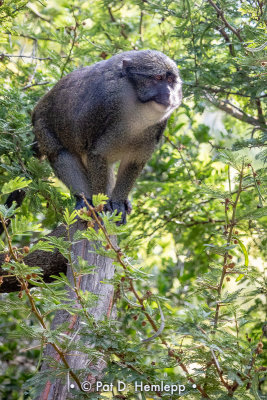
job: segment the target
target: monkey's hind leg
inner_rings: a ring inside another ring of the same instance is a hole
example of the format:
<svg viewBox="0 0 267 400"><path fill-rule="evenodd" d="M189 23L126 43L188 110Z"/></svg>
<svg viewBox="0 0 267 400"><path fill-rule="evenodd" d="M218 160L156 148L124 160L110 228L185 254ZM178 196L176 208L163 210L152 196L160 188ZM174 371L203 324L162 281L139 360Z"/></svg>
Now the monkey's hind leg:
<svg viewBox="0 0 267 400"><path fill-rule="evenodd" d="M91 204L91 195L92 195L90 186L89 181L87 177L86 172L84 167L77 156L63 149L55 156L49 158L52 167L56 175L74 194L77 200L76 205L76 210L85 206L81 197L81 194L84 194Z"/></svg>
<svg viewBox="0 0 267 400"><path fill-rule="evenodd" d="M86 205L81 205L81 198L79 195L83 193L90 201L91 194L90 185L88 180L86 171L79 157L65 149L60 140L49 128L46 122L46 119L36 110L33 114L34 133L37 140L38 149L42 155L43 154L47 156L56 176L70 189L77 199L76 208L80 208Z"/></svg>

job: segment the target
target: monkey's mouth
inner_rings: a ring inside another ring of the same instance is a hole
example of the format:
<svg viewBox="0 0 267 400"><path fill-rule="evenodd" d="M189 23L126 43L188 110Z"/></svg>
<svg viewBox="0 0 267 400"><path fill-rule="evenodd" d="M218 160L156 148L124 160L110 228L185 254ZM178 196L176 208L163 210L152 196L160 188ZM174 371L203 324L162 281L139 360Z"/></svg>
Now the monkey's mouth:
<svg viewBox="0 0 267 400"><path fill-rule="evenodd" d="M171 105L171 103L169 102L156 101L156 103L165 107L165 108L169 108Z"/></svg>
<svg viewBox="0 0 267 400"><path fill-rule="evenodd" d="M171 105L170 99L169 95L157 95L159 96L155 96L153 99L155 102L166 107L170 107Z"/></svg>
<svg viewBox="0 0 267 400"><path fill-rule="evenodd" d="M154 101L158 104L165 106L167 108L171 106L171 104L170 99L166 97L166 98L161 97L159 98L156 97L152 100Z"/></svg>

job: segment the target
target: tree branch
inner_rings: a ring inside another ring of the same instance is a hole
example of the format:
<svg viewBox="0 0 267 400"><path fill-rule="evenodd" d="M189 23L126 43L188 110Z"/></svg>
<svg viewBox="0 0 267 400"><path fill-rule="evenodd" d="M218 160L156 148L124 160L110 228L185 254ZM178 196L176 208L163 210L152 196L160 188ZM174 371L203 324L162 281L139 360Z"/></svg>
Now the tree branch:
<svg viewBox="0 0 267 400"><path fill-rule="evenodd" d="M75 20L75 26L73 32L74 32L72 40L71 45L69 52L67 56L67 58L62 68L61 74L61 78L63 77L65 69L71 58L72 53L78 34L77 36L78 23L76 19ZM74 17L75 19L75 16Z"/></svg>
<svg viewBox="0 0 267 400"><path fill-rule="evenodd" d="M208 1L211 5L216 11L218 15L220 18L229 29L237 36L241 43L243 40L240 34L237 29L232 26L226 19L224 15L224 11L217 6L212 0L208 0Z"/></svg>
<svg viewBox="0 0 267 400"><path fill-rule="evenodd" d="M113 14L110 5L108 8L108 13L109 11L110 18L113 23L117 23L116 19ZM122 25L120 24L121 29L120 32L124 39L128 39L128 37Z"/></svg>
<svg viewBox="0 0 267 400"><path fill-rule="evenodd" d="M139 34L141 42L143 42L143 20L144 12L142 9L140 13L139 28Z"/></svg>
<svg viewBox="0 0 267 400"><path fill-rule="evenodd" d="M23 33L18 34L11 32L13 33L9 32L4 32L4 34L13 36L14 37L22 37L28 39L30 39L36 41L36 40L47 41L57 42L57 40L55 39L50 38L46 37L34 37L29 35L21 34Z"/></svg>
<svg viewBox="0 0 267 400"><path fill-rule="evenodd" d="M220 33L228 44L230 53L234 58L235 56L235 50L233 44L232 44L230 39L228 35L225 31L223 27L222 26L220 27L221 26L216 26L216 28Z"/></svg>
<svg viewBox="0 0 267 400"><path fill-rule="evenodd" d="M193 85L185 82L184 81L183 85L187 85L193 87L202 89L209 92L216 93L222 93L226 95L234 95L242 97L254 99L256 97L254 97L250 95L244 94L240 92L236 92L228 90L225 88L220 87L215 88L207 86L202 86L198 84ZM263 94L265 95L257 96L257 99L266 98L267 96L267 94Z"/></svg>
<svg viewBox="0 0 267 400"><path fill-rule="evenodd" d="M52 21L48 19L43 16L36 10L35 10L28 5L27 6L27 7L31 13L42 20L51 24L52 22Z"/></svg>
<svg viewBox="0 0 267 400"><path fill-rule="evenodd" d="M227 113L237 119L250 124L257 127L257 128L266 129L267 125L263 123L258 119L246 114L241 110L236 107L228 101L224 100L220 100L212 96L210 93L204 92L206 99L210 102L216 107Z"/></svg>
<svg viewBox="0 0 267 400"><path fill-rule="evenodd" d="M0 56L1 59L5 58L3 57L16 58L27 58L39 60L52 60L52 58L50 57L44 57L44 58L32 56L24 55L17 55L7 54L1 53ZM64 58L64 57L65 56L61 57Z"/></svg>
<svg viewBox="0 0 267 400"><path fill-rule="evenodd" d="M256 104L258 113L258 117L259 121L263 124L265 124L265 120L262 108L261 102L259 98L256 99Z"/></svg>
<svg viewBox="0 0 267 400"><path fill-rule="evenodd" d="M57 249L53 252L47 252L39 250L32 252L24 258L24 262L29 266L37 266L43 269L43 280L48 283L53 281L52 275L58 275L62 273L66 274L67 268L67 261ZM21 286L15 276L6 277L8 271L4 271L1 267L4 263L5 258L5 254L0 254L0 277L4 276L2 285L0 287L0 293L16 292L21 290ZM61 225L47 236L66 237L66 231L65 226Z"/></svg>
<svg viewBox="0 0 267 400"><path fill-rule="evenodd" d="M44 82L38 82L24 86L22 89L23 90L27 90L29 88L36 86L40 86L50 84L52 83L50 81L46 81Z"/></svg>

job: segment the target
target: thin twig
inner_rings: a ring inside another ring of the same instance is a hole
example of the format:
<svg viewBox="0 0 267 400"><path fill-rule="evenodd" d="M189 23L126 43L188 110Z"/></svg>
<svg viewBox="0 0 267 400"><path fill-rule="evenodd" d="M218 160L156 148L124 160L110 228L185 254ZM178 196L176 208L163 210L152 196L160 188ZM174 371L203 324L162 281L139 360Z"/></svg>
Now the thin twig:
<svg viewBox="0 0 267 400"><path fill-rule="evenodd" d="M140 13L139 26L139 34L141 42L143 42L143 20L144 12L142 9Z"/></svg>
<svg viewBox="0 0 267 400"><path fill-rule="evenodd" d="M77 37L77 33L78 23L76 19L75 18L75 23L74 32L72 40L71 47L67 56L67 58L62 68L61 74L61 78L63 77L65 69L71 58L72 53L74 46L76 42Z"/></svg>
<svg viewBox="0 0 267 400"><path fill-rule="evenodd" d="M47 37L35 37L28 35L27 35L20 33L19 34L17 33L4 32L4 34L9 35L16 37L21 37L26 38L32 40L51 41L59 43L58 42L56 39L54 39Z"/></svg>
<svg viewBox="0 0 267 400"><path fill-rule="evenodd" d="M44 82L38 82L31 84L29 84L23 87L22 90L26 90L32 87L36 86L40 86L50 84L52 83L50 81L46 81Z"/></svg>
<svg viewBox="0 0 267 400"><path fill-rule="evenodd" d="M227 383L223 377L223 372L221 368L220 367L218 359L217 359L215 354L212 348L211 350L210 348L211 352L215 367L217 371L221 381L224 387L225 386L229 392L230 391L232 390L232 387Z"/></svg>
<svg viewBox="0 0 267 400"><path fill-rule="evenodd" d="M111 20L113 23L117 23L116 19L113 14L112 10L110 6L108 6L108 10ZM121 29L120 32L124 39L128 39L128 36L125 31L123 26L120 24Z"/></svg>
<svg viewBox="0 0 267 400"><path fill-rule="evenodd" d="M209 93L208 92L204 92L206 99L210 102L216 107L224 111L235 118L242 121L250 124L259 128L263 128L266 129L267 125L262 123L259 119L253 117L245 113L241 110L232 104L228 101L219 99L214 97Z"/></svg>
<svg viewBox="0 0 267 400"><path fill-rule="evenodd" d="M221 26L219 26L215 28L220 32L220 33L228 44L229 48L229 51L232 56L235 57L236 53L235 55L235 50L233 44L231 42L230 38L227 33L226 33L224 28Z"/></svg>
<svg viewBox="0 0 267 400"><path fill-rule="evenodd" d="M232 206L232 213L231 220L229 224L229 231L227 239L227 245L229 246L231 242L233 233L233 230L236 224L236 214L237 206L241 193L243 190L242 185L243 181L244 167L244 161L242 164L241 172L240 170L239 184L237 193L236 198ZM227 264L228 252L226 252L224 256L222 273L221 275L220 282L218 288L218 296L214 320L214 330L218 329L217 328L219 316L220 305L221 305L220 301L222 288L224 280L227 270L226 266ZM227 214L227 207L225 207L226 217L226 219L228 219ZM226 200L225 203L226 205Z"/></svg>
<svg viewBox="0 0 267 400"><path fill-rule="evenodd" d="M48 19L43 16L36 10L35 10L29 6L29 5L28 3L27 7L32 14L34 14L34 15L42 20L51 24L52 22L52 21Z"/></svg>
<svg viewBox="0 0 267 400"><path fill-rule="evenodd" d="M258 47L254 48L246 48L246 50L252 52L252 53L257 52L263 50L267 47L267 42L264 43Z"/></svg>
<svg viewBox="0 0 267 400"><path fill-rule="evenodd" d="M0 56L0 58L6 57L11 58L28 58L38 60L52 60L52 58L50 57L43 57L45 58L40 57L24 55L17 55L7 54L1 53Z"/></svg>
<svg viewBox="0 0 267 400"><path fill-rule="evenodd" d="M199 88L213 93L222 93L226 95L226 96L230 95L234 95L242 97L254 99L256 97L249 95L244 94L240 92L237 92L229 90L222 88L216 88L205 86L204 86L197 84L192 85L191 83L189 84L185 82L184 81L183 85L187 85L191 87ZM257 96L257 98L266 98L267 96L267 94L263 94L265 95Z"/></svg>
<svg viewBox="0 0 267 400"><path fill-rule="evenodd" d="M158 301L159 312L160 311L161 320L161 324L158 330L155 334L148 338L142 340L144 341L141 342L146 343L160 336L164 329L165 325L165 318L163 312L159 303Z"/></svg>
<svg viewBox="0 0 267 400"><path fill-rule="evenodd" d="M191 180L192 178L190 171L185 160L181 151L180 147L173 143L169 137L165 135L166 140L177 150L183 162L188 174L189 179ZM195 172L192 164L190 160L189 163L191 167L191 169L195 176Z"/></svg>
<svg viewBox="0 0 267 400"><path fill-rule="evenodd" d="M214 0L208 0L211 5L216 11L221 20L225 23L225 24L237 37L240 41L241 42L243 42L243 40L238 30L231 25L226 19L224 15L224 11L216 5L213 1Z"/></svg>
<svg viewBox="0 0 267 400"><path fill-rule="evenodd" d="M261 123L265 125L265 120L262 107L261 102L259 98L256 98L256 103L258 114L258 118Z"/></svg>

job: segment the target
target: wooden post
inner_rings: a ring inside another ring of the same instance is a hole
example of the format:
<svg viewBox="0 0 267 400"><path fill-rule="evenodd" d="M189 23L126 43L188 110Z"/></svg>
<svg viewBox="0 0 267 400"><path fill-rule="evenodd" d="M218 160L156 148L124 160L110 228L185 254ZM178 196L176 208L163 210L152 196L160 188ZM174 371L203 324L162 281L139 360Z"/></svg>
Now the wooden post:
<svg viewBox="0 0 267 400"><path fill-rule="evenodd" d="M77 279L79 288L83 291L88 291L98 295L98 299L94 307L88 310L88 313L93 316L95 320L102 320L105 316L110 317L112 309L114 289L112 284L102 283L100 281L106 281L114 277L114 267L111 259L98 255L94 250L92 243L85 239L73 245L73 254L75 262L79 256L88 262L88 264L96 266L95 273L78 277ZM101 359L92 365L87 354L76 351L69 351L65 356L70 368L74 370L79 369L85 369L88 367L94 370L94 374L85 374L81 382L87 381L93 384L102 377L102 372L106 365L105 359ZM57 379L53 382L47 381L45 388L36 398L36 400L64 400L71 397L71 390L79 390L77 385L70 376L68 380ZM79 339L80 320L77 315L70 315L66 310L59 310L56 314L52 324L52 329L54 329L59 325L67 322L74 342ZM50 343L45 348L44 357L53 358L59 365L62 361L60 357ZM71 227L71 238L77 229L84 230L84 222L78 221ZM75 292L69 289L69 298L76 302L79 308ZM73 280L72 271L68 265L67 274L69 280L73 285ZM41 368L42 371L48 370L52 368L48 362L44 362Z"/></svg>

